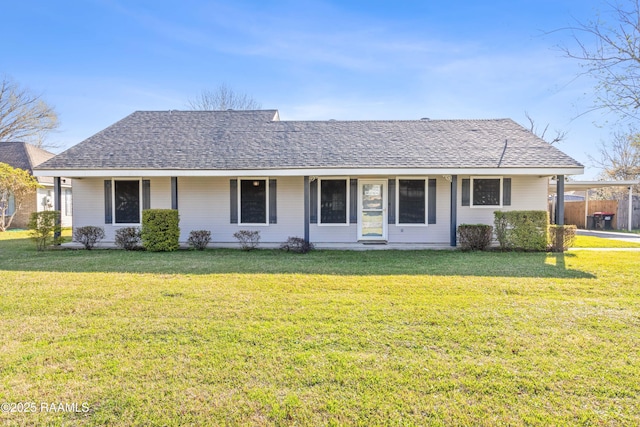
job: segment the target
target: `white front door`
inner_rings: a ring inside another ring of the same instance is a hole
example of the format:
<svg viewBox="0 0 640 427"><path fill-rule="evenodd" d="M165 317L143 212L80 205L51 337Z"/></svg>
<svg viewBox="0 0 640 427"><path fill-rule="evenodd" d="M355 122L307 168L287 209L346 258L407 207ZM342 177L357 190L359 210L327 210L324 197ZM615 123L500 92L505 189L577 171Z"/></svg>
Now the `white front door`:
<svg viewBox="0 0 640 427"><path fill-rule="evenodd" d="M387 240L387 211L386 207L387 201L387 182L384 180L358 180L358 204L359 208L358 231L358 236L360 240Z"/></svg>

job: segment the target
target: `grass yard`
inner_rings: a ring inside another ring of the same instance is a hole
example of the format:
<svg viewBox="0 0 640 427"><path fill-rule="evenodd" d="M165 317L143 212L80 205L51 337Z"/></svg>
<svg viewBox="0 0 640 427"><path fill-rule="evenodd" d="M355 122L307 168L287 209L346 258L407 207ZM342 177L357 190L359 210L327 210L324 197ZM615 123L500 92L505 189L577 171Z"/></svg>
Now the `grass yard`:
<svg viewBox="0 0 640 427"><path fill-rule="evenodd" d="M195 425L475 425L608 425L640 425L640 252L577 251L561 254L434 251L315 252L303 256L272 251L243 252L231 250L165 253L109 251L49 251L37 254L25 233L0 233L0 402L13 403L12 409L36 406L35 412L0 412L0 422L9 425ZM77 411L60 412L58 404L77 404Z"/></svg>

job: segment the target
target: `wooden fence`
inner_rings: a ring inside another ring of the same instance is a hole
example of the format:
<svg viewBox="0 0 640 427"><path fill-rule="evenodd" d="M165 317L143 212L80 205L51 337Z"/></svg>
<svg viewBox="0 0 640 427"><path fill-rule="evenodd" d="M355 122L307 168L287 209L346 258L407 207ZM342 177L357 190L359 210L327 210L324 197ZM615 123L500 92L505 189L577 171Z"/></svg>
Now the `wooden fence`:
<svg viewBox="0 0 640 427"><path fill-rule="evenodd" d="M585 201L565 201L565 209L564 222L568 225L575 225L579 228L586 228L585 219ZM617 229L617 224L620 223L626 228L626 219L622 222L620 222L618 205L620 204L615 200L590 200L588 204L588 215L592 215L596 212L614 213L615 215L612 222L612 228ZM620 203L622 209L627 209L627 203Z"/></svg>
<svg viewBox="0 0 640 427"><path fill-rule="evenodd" d="M628 218L629 214L628 201L628 196L623 200L621 200L619 204L616 218L619 225L618 229L622 229L626 230L628 227ZM632 213L632 229L640 229L640 197L634 196L633 200Z"/></svg>

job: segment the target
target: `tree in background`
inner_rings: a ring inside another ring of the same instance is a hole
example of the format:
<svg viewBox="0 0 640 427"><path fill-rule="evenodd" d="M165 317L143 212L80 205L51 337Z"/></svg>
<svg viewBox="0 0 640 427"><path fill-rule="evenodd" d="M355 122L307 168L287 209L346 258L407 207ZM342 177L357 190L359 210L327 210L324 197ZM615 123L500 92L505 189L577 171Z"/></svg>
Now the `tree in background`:
<svg viewBox="0 0 640 427"><path fill-rule="evenodd" d="M40 95L35 95L22 88L16 83L5 76L0 82L0 143L4 141L20 141L29 142L42 149L47 134L58 127L58 119L55 110L42 100Z"/></svg>
<svg viewBox="0 0 640 427"><path fill-rule="evenodd" d="M640 134L632 128L625 132L621 131L614 133L611 140L607 142L602 142L598 150L599 154L598 159L590 155L589 158L597 168L601 170L600 177L605 180L633 180L640 179ZM626 194L625 190L617 189L600 189L599 196L606 198L613 198L620 199L622 194ZM640 191L640 186L634 186L634 193Z"/></svg>
<svg viewBox="0 0 640 427"><path fill-rule="evenodd" d="M203 89L199 95L192 99L189 99L187 105L192 110L205 110L209 111L220 110L256 110L261 108L261 104L252 97L246 94L237 92L224 83L213 90Z"/></svg>
<svg viewBox="0 0 640 427"><path fill-rule="evenodd" d="M10 226L16 213L20 210L25 199L29 196L40 186L35 178L26 171L18 168L14 168L7 164L0 162L0 232L6 231ZM10 201L13 200L13 212L9 213Z"/></svg>
<svg viewBox="0 0 640 427"><path fill-rule="evenodd" d="M585 23L577 22L575 26L562 29L570 32L575 43L573 47L559 46L566 56L579 61L584 67L584 74L596 79L596 98L594 108L608 110L617 114L624 119L639 119L640 109L640 7L639 0L633 0L620 3L607 3L610 8L607 14L598 14L596 19ZM607 20L609 13L613 19Z"/></svg>

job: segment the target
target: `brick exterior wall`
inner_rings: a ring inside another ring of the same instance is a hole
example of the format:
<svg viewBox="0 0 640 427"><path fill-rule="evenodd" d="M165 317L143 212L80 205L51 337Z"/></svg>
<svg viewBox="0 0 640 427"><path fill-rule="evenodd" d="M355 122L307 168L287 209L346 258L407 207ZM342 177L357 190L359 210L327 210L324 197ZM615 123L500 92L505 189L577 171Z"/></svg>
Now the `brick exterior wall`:
<svg viewBox="0 0 640 427"><path fill-rule="evenodd" d="M11 224L11 228L26 228L30 218L31 213L37 211L37 196L35 191L29 195L23 203L21 209L17 213L14 218Z"/></svg>

